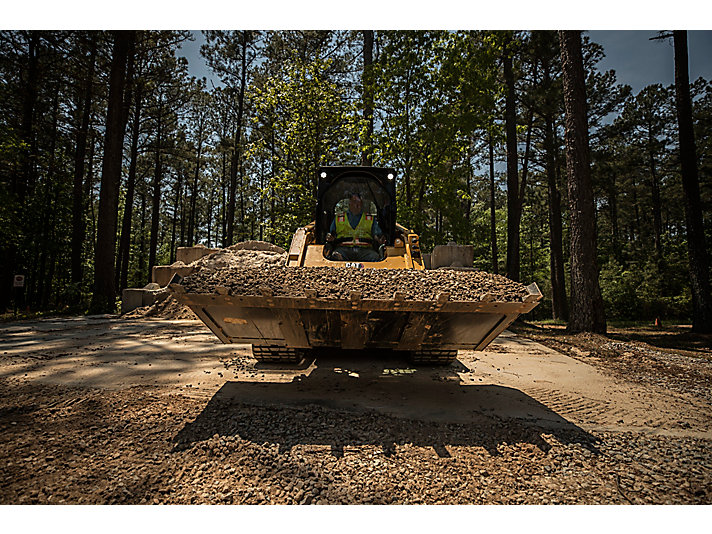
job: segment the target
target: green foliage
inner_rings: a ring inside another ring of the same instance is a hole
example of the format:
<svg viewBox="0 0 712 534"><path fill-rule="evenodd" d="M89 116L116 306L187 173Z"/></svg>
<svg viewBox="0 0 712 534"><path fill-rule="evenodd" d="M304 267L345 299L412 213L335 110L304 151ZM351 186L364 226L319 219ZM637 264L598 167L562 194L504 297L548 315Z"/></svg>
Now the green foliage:
<svg viewBox="0 0 712 534"><path fill-rule="evenodd" d="M668 284L655 262L650 260L639 266L625 267L612 258L601 269L600 283L606 309L607 318L616 319L638 319L653 320L657 318L687 318L691 306L689 292L680 287L681 292L672 294L668 290Z"/></svg>
<svg viewBox="0 0 712 534"><path fill-rule="evenodd" d="M176 53L187 32L140 31L133 57L134 75L126 93L127 135L117 220L131 207L128 286L142 286L149 281L148 263L153 219L157 219L156 262L174 262L177 247L200 243L212 247L226 245L228 225L234 224L233 240L262 239L287 247L295 229L314 220L316 169L322 165L359 164L363 150L371 149L375 165L396 168L398 221L419 233L424 250L452 241L475 246L475 268L492 271L489 157L490 139L494 153L497 264L502 272L507 243L507 195L504 177L503 90L501 59L505 44L513 57L516 86L520 178L523 174L524 140L531 137L521 221L521 279L538 284L547 298L531 316L543 318L551 315L549 201L546 132L553 133L554 179L561 197L564 263L569 262L560 56L556 31L376 31L372 70L363 75L361 32L323 30L315 31L205 31L201 55L220 81L217 86L189 77L185 62ZM3 257L14 255L13 268L27 273L32 308L62 308L91 292L112 38L102 32L2 32L0 36L0 244ZM585 36L583 50L586 69L601 287L610 319L684 318L690 308L685 229L672 88L655 84L633 95L628 87L617 83L615 73L597 69L604 50ZM70 240L74 224L72 180L91 42L97 43L96 61L79 220L87 226L82 249L83 278L79 284L70 282ZM712 244L712 133L712 84L700 78L692 87L704 220ZM370 139L363 113L366 89L373 89L374 131ZM660 249L657 253L652 213L660 209ZM133 162L129 153L134 122L138 127L137 155ZM35 87L30 87L31 45L37 52ZM132 205L128 199L128 176L132 163L136 172ZM158 181L158 210L153 212L155 177ZM227 209L233 194L234 210L232 221ZM25 112L33 104L30 130ZM656 209L654 184L662 201Z"/></svg>
<svg viewBox="0 0 712 534"><path fill-rule="evenodd" d="M252 99L255 110L253 124L262 130L262 136L254 139L246 156L251 160L268 159L274 171L269 181L260 193L264 196L269 191L285 202L286 213L276 213L274 238L281 243L286 243L295 229L312 219L316 194L316 174L319 166L351 163L356 161L359 124L354 105L348 101L344 90L327 76L332 60L314 60L306 64L296 58L283 66L282 75L278 78L270 78L254 92Z"/></svg>

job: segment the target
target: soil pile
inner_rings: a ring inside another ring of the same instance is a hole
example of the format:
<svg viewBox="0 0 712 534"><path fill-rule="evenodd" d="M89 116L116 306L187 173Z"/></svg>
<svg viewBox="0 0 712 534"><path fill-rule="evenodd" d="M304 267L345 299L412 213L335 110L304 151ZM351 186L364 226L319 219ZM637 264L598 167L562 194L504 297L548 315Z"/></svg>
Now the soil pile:
<svg viewBox="0 0 712 534"><path fill-rule="evenodd" d="M121 317L128 319L134 319L148 317L179 320L183 319L188 320L197 320L198 318L187 306L180 304L172 295L150 306L141 307L125 314Z"/></svg>
<svg viewBox="0 0 712 534"><path fill-rule="evenodd" d="M192 267L195 273L202 273L202 276L208 276L212 273L221 272L233 272L245 269L260 269L266 266L282 265L286 263L287 253L281 248L270 243L258 241L245 241L202 257L188 265L181 261L174 262L171 267L177 268ZM169 288L161 288L156 284L149 284L146 289L156 290L158 300L152 305L138 308L122 316L129 319L148 317L168 319L197 319L197 317L188 307L181 304L171 296Z"/></svg>
<svg viewBox="0 0 712 534"><path fill-rule="evenodd" d="M287 253L271 244L276 250L250 250L239 248L232 248L224 249L203 257L189 265L195 269L195 272L206 272L210 273L222 270L245 269L253 268L258 269L270 265L278 265L286 263ZM243 244L241 243L232 247L236 247ZM264 245L270 245L268 242Z"/></svg>
<svg viewBox="0 0 712 534"><path fill-rule="evenodd" d="M502 276L478 271L437 270L427 271L383 269L367 269L316 267L295 268L277 264L264 263L259 268L249 267L238 269L204 269L185 278L182 283L188 293L215 293L218 287L226 287L231 295L261 295L264 289L270 290L276 296L305 297L307 289L315 291L317 298L338 299L348 299L353 291L360 291L363 299L392 299L395 292L401 292L407 301L433 301L442 293L450 293L450 300L463 301L479 301L488 293L494 301L521 302L529 293L524 285L510 280Z"/></svg>

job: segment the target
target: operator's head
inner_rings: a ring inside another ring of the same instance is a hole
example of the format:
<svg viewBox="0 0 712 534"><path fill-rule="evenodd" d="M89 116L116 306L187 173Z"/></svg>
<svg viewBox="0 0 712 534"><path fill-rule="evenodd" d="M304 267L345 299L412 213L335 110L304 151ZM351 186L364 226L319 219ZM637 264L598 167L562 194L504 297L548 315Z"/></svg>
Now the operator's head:
<svg viewBox="0 0 712 534"><path fill-rule="evenodd" d="M349 211L355 215L361 213L363 205L363 202L360 193L351 193L349 197Z"/></svg>

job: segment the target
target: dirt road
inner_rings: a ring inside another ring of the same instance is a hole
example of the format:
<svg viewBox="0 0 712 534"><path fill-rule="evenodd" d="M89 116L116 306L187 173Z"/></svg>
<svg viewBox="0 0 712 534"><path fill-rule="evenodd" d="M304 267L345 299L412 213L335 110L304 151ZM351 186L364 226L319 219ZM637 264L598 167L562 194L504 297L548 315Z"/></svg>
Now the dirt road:
<svg viewBox="0 0 712 534"><path fill-rule="evenodd" d="M285 370L253 361L249 346L223 345L197 321L92 317L0 324L0 503L510 503L712 503L712 406L705 394L638 381L579 357L569 356L523 337L505 333L484 352L460 352L458 362L446 368L413 368L393 354L319 353L316 358ZM697 372L712 376L711 359L685 355Z"/></svg>

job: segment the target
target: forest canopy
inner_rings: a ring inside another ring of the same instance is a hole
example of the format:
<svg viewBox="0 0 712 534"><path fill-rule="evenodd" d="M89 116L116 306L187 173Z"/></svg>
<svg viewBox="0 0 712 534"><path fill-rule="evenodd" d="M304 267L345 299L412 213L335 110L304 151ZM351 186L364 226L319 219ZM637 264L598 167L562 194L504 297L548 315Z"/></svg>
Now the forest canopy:
<svg viewBox="0 0 712 534"><path fill-rule="evenodd" d="M113 294L149 283L152 266L175 262L177 247L199 244L222 248L247 239L265 240L287 248L294 231L314 219L317 168L326 165L372 165L397 169L398 221L418 233L425 251L452 241L475 246L475 267L539 285L547 299L535 310L537 317L566 319L571 286L570 214L567 184L564 92L559 34L553 31L204 31L200 54L220 84L190 76L179 46L194 37L189 31L1 31L0 40L0 302L3 312L13 305L12 275L26 275L24 304L33 310L87 310L97 289L95 272L111 266ZM692 319L693 296L688 268L689 220L682 174L675 85L652 84L636 92L617 81L615 72L598 69L605 51L583 33L582 49L599 281L607 319ZM689 82L704 247L712 238L712 82L701 78Z"/></svg>

